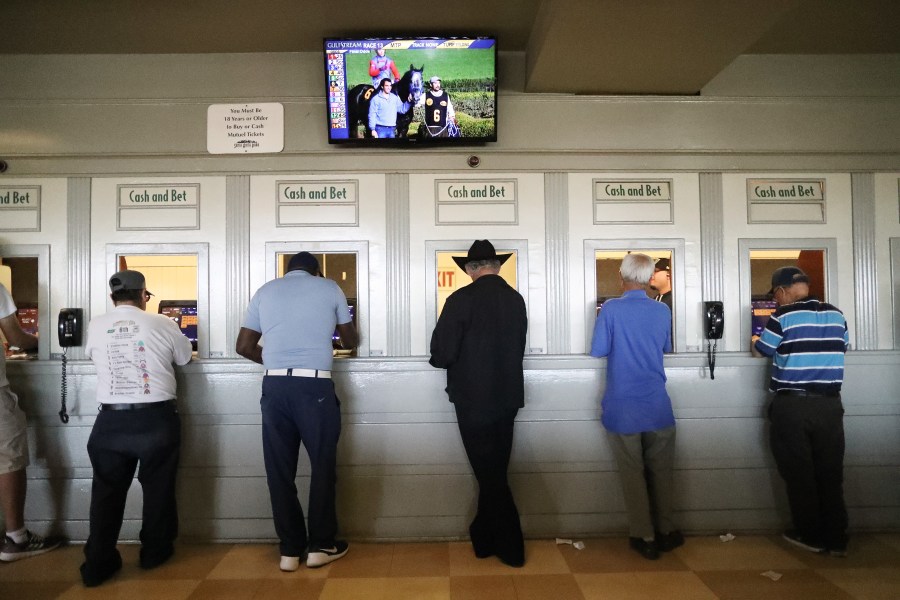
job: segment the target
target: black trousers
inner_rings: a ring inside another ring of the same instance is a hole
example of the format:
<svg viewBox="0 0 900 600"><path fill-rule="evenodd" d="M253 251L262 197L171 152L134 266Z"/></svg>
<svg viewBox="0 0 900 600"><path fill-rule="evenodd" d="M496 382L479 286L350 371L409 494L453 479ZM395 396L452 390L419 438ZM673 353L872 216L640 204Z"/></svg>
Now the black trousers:
<svg viewBox="0 0 900 600"><path fill-rule="evenodd" d="M486 420L481 416L457 407L456 411L461 438L468 458L479 486L477 513L470 526L470 535L475 554L480 558L495 555L505 562L511 564L522 564L524 560L524 542L519 516L508 481L507 473L512 448L515 411L506 416Z"/></svg>
<svg viewBox="0 0 900 600"><path fill-rule="evenodd" d="M152 564L171 555L178 530L178 521L175 492L181 441L180 418L173 404L130 411L101 411L98 415L88 441L87 448L93 470L89 537L84 550L88 569L102 572L110 565L121 561L116 546L122 523L128 491L138 466L138 478L143 490L143 518L140 538L142 545L140 555L142 563Z"/></svg>
<svg viewBox="0 0 900 600"><path fill-rule="evenodd" d="M336 456L341 427L340 405L331 379L281 376L264 376L261 401L263 452L275 528L280 541L280 555L297 557L302 556L307 547L328 547L334 544L338 529L336 510ZM301 443L305 447L310 463L310 485L308 507L308 533L296 484L299 455Z"/></svg>
<svg viewBox="0 0 900 600"><path fill-rule="evenodd" d="M843 423L843 410L840 395L807 397L784 395L775 395L769 408L771 449L780 475L784 479L794 526L805 539L835 549L844 549L847 543L848 516L843 496L843 462L845 446Z"/></svg>

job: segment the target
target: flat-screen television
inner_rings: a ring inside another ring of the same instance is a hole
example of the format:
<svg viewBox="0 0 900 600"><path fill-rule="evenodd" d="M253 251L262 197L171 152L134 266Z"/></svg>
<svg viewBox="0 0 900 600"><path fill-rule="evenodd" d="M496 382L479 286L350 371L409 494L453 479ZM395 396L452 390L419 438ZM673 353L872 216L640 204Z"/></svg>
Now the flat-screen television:
<svg viewBox="0 0 900 600"><path fill-rule="evenodd" d="M354 143L374 146L387 144L404 145L412 143L447 144L475 144L497 141L496 96L497 85L496 70L497 43L494 37L410 37L406 38L328 38L324 40L328 134L329 143Z"/></svg>
<svg viewBox="0 0 900 600"><path fill-rule="evenodd" d="M194 300L160 300L159 305L158 312L174 321L179 327L181 331L191 342L193 350L197 350L198 321L197 310L197 302Z"/></svg>

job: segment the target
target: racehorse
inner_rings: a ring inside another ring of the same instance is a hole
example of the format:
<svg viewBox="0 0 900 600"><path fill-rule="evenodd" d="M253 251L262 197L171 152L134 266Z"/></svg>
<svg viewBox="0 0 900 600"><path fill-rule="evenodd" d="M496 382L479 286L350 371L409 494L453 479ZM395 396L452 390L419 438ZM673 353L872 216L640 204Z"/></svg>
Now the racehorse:
<svg viewBox="0 0 900 600"><path fill-rule="evenodd" d="M407 137L409 126L413 117L413 107L424 91L423 73L424 65L417 69L410 63L410 67L393 87L392 93L398 95L402 102L410 102L410 109L403 113L398 113L397 122L397 138L403 138ZM370 100L379 91L370 84L360 84L352 88L347 94L347 112L349 133L350 137L358 137L358 123L362 122L365 127L365 138L371 138L372 134L368 124L368 115Z"/></svg>

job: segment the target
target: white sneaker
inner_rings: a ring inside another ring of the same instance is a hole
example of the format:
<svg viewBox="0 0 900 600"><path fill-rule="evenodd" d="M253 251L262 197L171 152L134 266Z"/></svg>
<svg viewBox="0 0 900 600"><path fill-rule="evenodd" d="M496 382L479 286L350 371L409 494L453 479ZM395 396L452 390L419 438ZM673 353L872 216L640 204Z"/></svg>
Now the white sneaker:
<svg viewBox="0 0 900 600"><path fill-rule="evenodd" d="M336 541L332 547L325 548L317 547L311 547L308 554L306 562L307 567L314 568L320 567L328 564L346 555L349 549L349 545L344 541Z"/></svg>
<svg viewBox="0 0 900 600"><path fill-rule="evenodd" d="M280 570L286 572L292 572L296 571L299 567L300 561L299 557L281 556L280 563Z"/></svg>

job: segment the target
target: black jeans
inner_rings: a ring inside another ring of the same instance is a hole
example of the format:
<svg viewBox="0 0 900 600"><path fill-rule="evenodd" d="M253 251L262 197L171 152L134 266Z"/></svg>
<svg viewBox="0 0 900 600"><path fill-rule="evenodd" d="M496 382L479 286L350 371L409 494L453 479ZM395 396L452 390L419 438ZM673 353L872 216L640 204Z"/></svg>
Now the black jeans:
<svg viewBox="0 0 900 600"><path fill-rule="evenodd" d="M263 447L265 465L275 528L280 541L280 553L284 556L301 556L307 547L327 547L333 545L338 529L335 504L336 468L336 455L341 426L340 409L332 380L301 377L277 376L264 376L261 403ZM309 538L295 482L301 441L309 457L311 469L308 511Z"/></svg>
<svg viewBox="0 0 900 600"><path fill-rule="evenodd" d="M842 402L839 394L832 396L804 396L775 395L769 408L769 415L771 423L770 442L778 470L785 483L794 526L806 540L829 548L842 549L846 547L848 519L843 494L843 461L845 446Z"/></svg>
<svg viewBox="0 0 900 600"><path fill-rule="evenodd" d="M496 555L507 563L520 564L524 561L524 542L519 516L508 481L507 472L512 448L515 413L495 419L485 420L464 410L456 409L459 429L465 450L479 486L477 513L470 527L470 534L475 554L479 557Z"/></svg>
<svg viewBox="0 0 900 600"><path fill-rule="evenodd" d="M171 555L178 530L178 520L175 491L181 441L181 427L180 418L173 404L130 411L102 411L98 414L87 444L87 449L93 469L90 515L90 533L84 552L88 569L101 571L120 560L116 546L122 523L128 491L139 464L138 478L143 490L143 519L140 534L142 563L153 563Z"/></svg>

